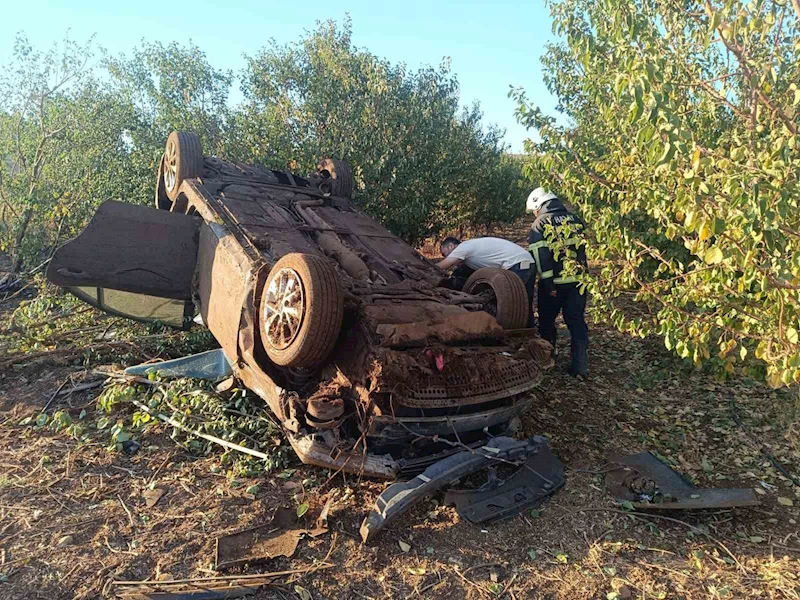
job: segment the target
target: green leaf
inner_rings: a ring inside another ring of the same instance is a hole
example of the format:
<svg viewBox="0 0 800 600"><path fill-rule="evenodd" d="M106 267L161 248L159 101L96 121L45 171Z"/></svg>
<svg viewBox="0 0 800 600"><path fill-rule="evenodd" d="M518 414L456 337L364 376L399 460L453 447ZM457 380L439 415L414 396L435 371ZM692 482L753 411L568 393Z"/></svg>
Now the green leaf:
<svg viewBox="0 0 800 600"><path fill-rule="evenodd" d="M309 509L309 504L307 503L303 503L299 505L298 506L296 512L298 518L302 518L301 517L306 514Z"/></svg>
<svg viewBox="0 0 800 600"><path fill-rule="evenodd" d="M676 150L676 146L668 142L665 146L662 154L658 160L658 165L665 164L671 160L674 155Z"/></svg>
<svg viewBox="0 0 800 600"><path fill-rule="evenodd" d="M719 264L723 259L723 254L720 248L716 246L713 246L707 250L704 255L704 261L708 264Z"/></svg>
<svg viewBox="0 0 800 600"><path fill-rule="evenodd" d="M406 542L402 540L398 540L398 544L402 552L406 553L410 551L411 549L411 545Z"/></svg>
<svg viewBox="0 0 800 600"><path fill-rule="evenodd" d="M527 554L531 561L532 560L536 560L537 556L537 551L534 549L529 549Z"/></svg>
<svg viewBox="0 0 800 600"><path fill-rule="evenodd" d="M722 16L721 12L717 11L713 12L709 21L709 31L713 34L715 30L719 27L722 21Z"/></svg>
<svg viewBox="0 0 800 600"><path fill-rule="evenodd" d="M621 507L625 510L630 511L634 510L634 507L631 501L624 501L621 503Z"/></svg>
<svg viewBox="0 0 800 600"><path fill-rule="evenodd" d="M790 506L790 507L794 505L793 500L787 497L778 497L777 500L779 504L786 506Z"/></svg>
<svg viewBox="0 0 800 600"><path fill-rule="evenodd" d="M792 327L790 327L785 330L786 340L791 344L798 344L799 339L798 334L798 330Z"/></svg>
<svg viewBox="0 0 800 600"><path fill-rule="evenodd" d="M532 518L539 518L541 514L541 510L539 509L532 509L530 512L531 519Z"/></svg>

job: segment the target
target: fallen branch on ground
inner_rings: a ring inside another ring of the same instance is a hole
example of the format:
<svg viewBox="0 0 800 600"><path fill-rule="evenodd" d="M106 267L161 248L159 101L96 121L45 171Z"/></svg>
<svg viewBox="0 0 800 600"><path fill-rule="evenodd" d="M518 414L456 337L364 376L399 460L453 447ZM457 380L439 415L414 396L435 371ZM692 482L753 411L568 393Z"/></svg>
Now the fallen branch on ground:
<svg viewBox="0 0 800 600"><path fill-rule="evenodd" d="M149 414L170 425L193 435L220 445L229 449L244 453L265 460L270 460L269 455L219 438L185 426L176 420L163 414L155 412L144 404L135 400L130 400L134 405L145 411Z"/></svg>

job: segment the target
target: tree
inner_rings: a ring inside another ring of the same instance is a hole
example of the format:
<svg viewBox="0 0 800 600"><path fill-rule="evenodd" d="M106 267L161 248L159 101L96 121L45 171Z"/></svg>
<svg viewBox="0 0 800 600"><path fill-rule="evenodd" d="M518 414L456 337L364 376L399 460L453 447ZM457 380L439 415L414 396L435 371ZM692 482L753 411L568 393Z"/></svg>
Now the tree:
<svg viewBox="0 0 800 600"><path fill-rule="evenodd" d="M3 248L9 251L12 259L12 272L16 271L20 263L23 244L35 213L45 210L52 204L46 175L58 153L55 147L80 125L68 105L93 85L88 76L87 65L92 55L89 44L80 46L66 39L61 49L54 47L45 54L34 51L23 36L17 36L14 48L14 62L0 72L0 180L0 200L3 204L2 215Z"/></svg>
<svg viewBox="0 0 800 600"><path fill-rule="evenodd" d="M667 347L699 364L708 360L729 374L737 361L753 355L761 361L757 371L776 386L800 381L800 200L798 139L800 92L800 6L777 0L687 2L640 0L557 0L550 3L555 31L566 40L549 48L544 61L548 88L559 98L559 108L569 119L565 126L530 103L522 90L511 90L519 102L518 120L538 132L542 141L529 144L529 171L548 178L555 189L578 204L592 228L590 254L599 266L594 277L584 282L596 300L596 313L635 335L662 334Z"/></svg>
<svg viewBox="0 0 800 600"><path fill-rule="evenodd" d="M45 53L34 50L23 36L18 36L12 62L3 68L0 82L0 248L10 252L15 272L25 255L40 261L63 239L80 231L101 201L111 198L144 203L152 203L155 174L167 135L173 129L187 129L199 132L209 153L222 149L231 75L214 70L196 46L145 44L134 50L134 58L128 60L123 56L98 61L91 42L81 45L69 40Z"/></svg>
<svg viewBox="0 0 800 600"><path fill-rule="evenodd" d="M245 103L237 115L237 147L231 152L243 159L269 163L279 168L296 163L301 170L313 169L320 157L331 156L348 159L356 168L358 188L356 199L364 209L381 218L392 231L412 241L446 228L480 222L508 220L522 213L523 200L511 194L520 175L513 161L505 161L501 132L493 128L484 131L479 107L459 110L459 85L446 60L439 68L426 68L410 73L404 64L394 65L352 45L350 24L347 20L341 28L330 22L320 24L316 30L297 43L285 45L272 44L250 59L242 77Z"/></svg>
<svg viewBox="0 0 800 600"><path fill-rule="evenodd" d="M157 149L159 158L169 133L174 130L191 131L199 135L207 154L223 154L228 130L227 124L232 111L228 104L233 78L232 72L216 69L210 64L204 52L190 41L186 46L174 42L166 46L158 42L145 42L133 50L131 58L122 55L106 59L104 65L111 77L113 90L136 108L137 120L131 124L135 137L133 141L135 146Z"/></svg>

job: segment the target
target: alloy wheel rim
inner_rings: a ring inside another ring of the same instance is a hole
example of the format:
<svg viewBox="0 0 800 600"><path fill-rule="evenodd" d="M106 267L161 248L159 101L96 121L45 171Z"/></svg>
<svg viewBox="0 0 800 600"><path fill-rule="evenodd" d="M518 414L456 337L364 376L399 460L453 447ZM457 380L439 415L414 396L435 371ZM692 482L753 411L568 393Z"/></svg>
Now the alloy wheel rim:
<svg viewBox="0 0 800 600"><path fill-rule="evenodd" d="M164 163L164 183L167 190L171 192L174 188L177 180L177 161L178 163L177 148L175 142L171 140L168 142L165 154Z"/></svg>
<svg viewBox="0 0 800 600"><path fill-rule="evenodd" d="M266 325L265 329L268 345L277 350L284 350L290 346L299 333L303 321L305 310L305 301L301 279L295 270L288 268L282 268L271 278L267 288L263 311L263 318Z"/></svg>

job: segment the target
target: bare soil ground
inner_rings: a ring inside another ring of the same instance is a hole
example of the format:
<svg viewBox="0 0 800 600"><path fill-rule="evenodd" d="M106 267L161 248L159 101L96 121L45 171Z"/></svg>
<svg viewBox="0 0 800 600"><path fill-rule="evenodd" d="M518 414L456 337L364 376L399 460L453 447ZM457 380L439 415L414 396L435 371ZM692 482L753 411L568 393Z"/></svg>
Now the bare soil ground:
<svg viewBox="0 0 800 600"><path fill-rule="evenodd" d="M469 525L437 497L421 502L383 533L374 547L362 546L357 531L366 511L385 484L294 464L292 469L252 478L229 475L219 453L197 458L175 443L164 429L156 427L140 438L141 448L133 456L108 449L108 435L90 428L87 440L19 423L38 412L70 374L79 381L93 365L144 358L155 353L101 346L91 357L67 352L8 362L17 355L0 355L0 598L12 600L112 597L109 581L210 576L213 563L215 536L264 523L279 506L295 507L301 502L317 507L334 497L329 534L301 541L295 556L248 567L247 573L301 569L325 559L335 567L278 578L278 585L262 589L255 598L496 598L800 598L800 491L774 464L800 479L800 454L792 396L741 378L723 383L674 359L658 340L635 339L592 325L591 378L583 383L563 375L569 339L561 329L559 364L542 385L538 403L523 420L523 435L544 434L567 468L566 486L537 511L484 527ZM685 513L630 513L605 492L602 473L608 454L646 451L658 452L701 487L753 487L763 503L757 508ZM96 389L55 398L49 410L64 409L76 420L96 421ZM143 492L152 487L166 492L155 506L147 508ZM5 322L20 297L0 305L0 323ZM124 405L118 412L129 417L133 409ZM100 332L106 322L92 313Z"/></svg>

